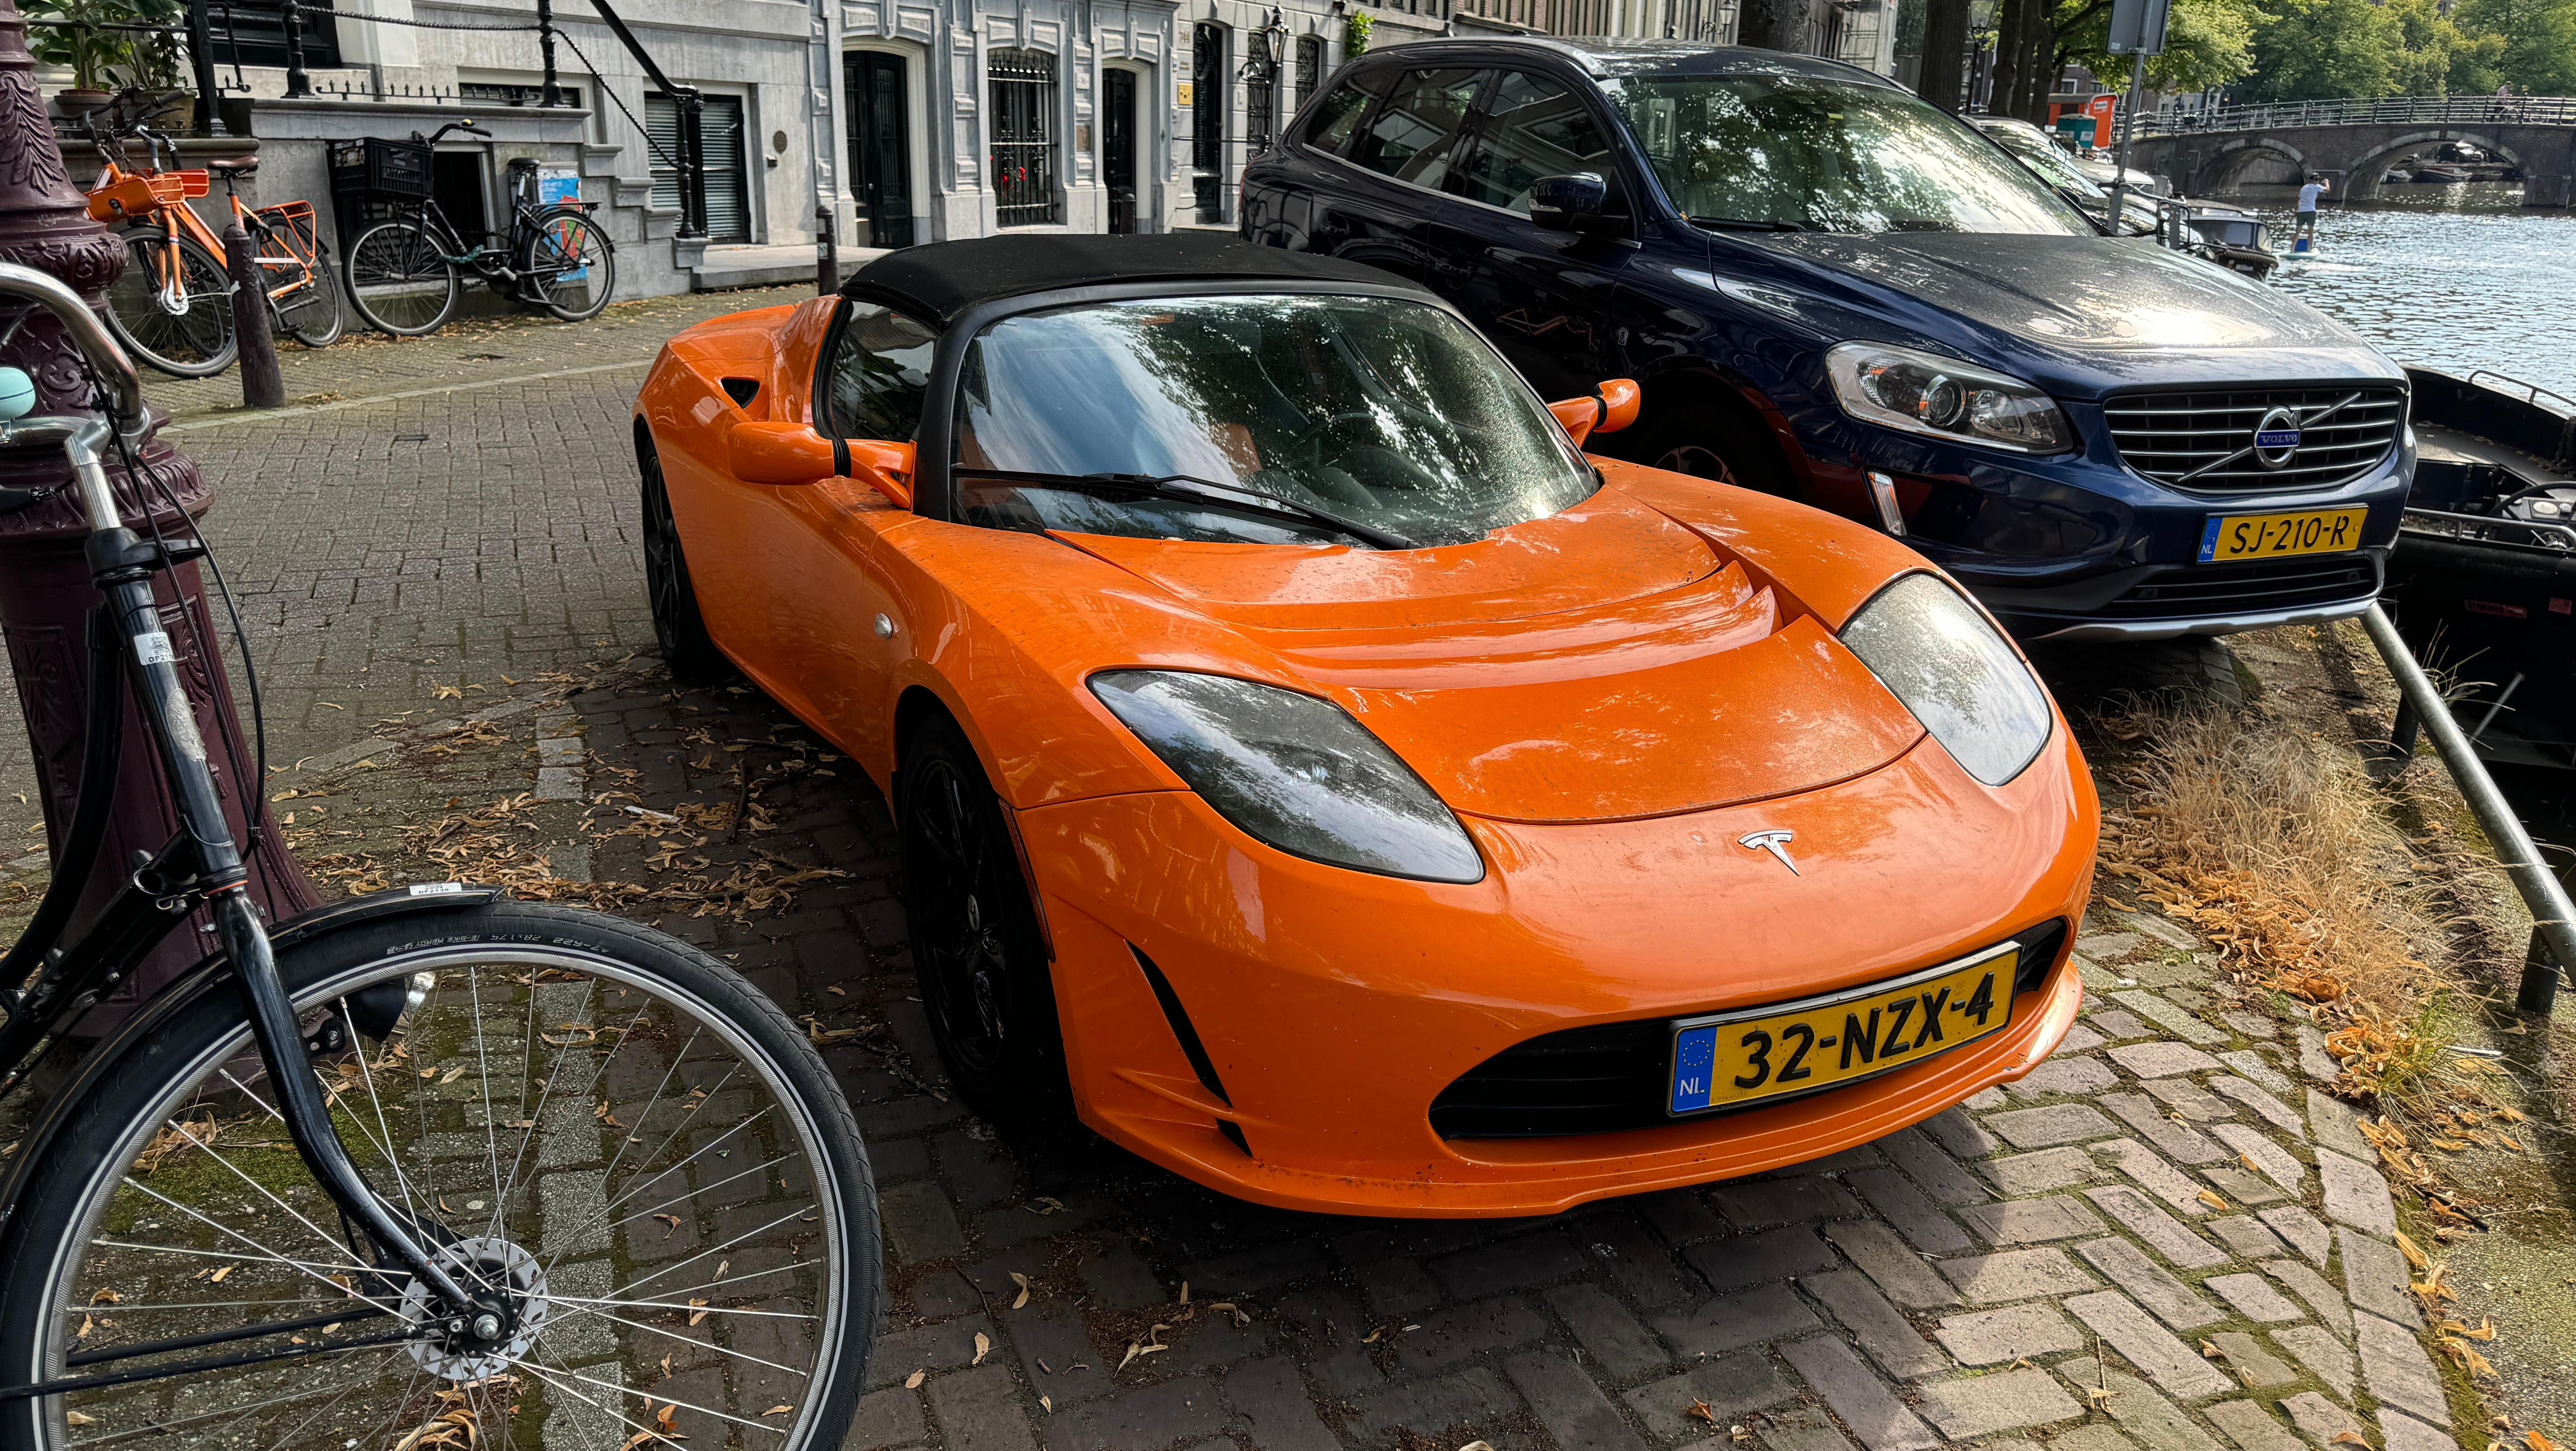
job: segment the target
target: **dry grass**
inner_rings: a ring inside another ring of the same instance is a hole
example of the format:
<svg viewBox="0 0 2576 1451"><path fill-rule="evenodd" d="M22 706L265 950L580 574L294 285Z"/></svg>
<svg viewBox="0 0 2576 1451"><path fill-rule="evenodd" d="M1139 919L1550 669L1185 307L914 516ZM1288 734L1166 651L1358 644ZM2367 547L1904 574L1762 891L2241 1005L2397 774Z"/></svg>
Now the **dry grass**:
<svg viewBox="0 0 2576 1451"><path fill-rule="evenodd" d="M2443 950L2445 916L2431 892L2418 884L2416 852L2385 814L2380 793L2351 756L2257 713L2142 707L2098 723L2133 752L2114 776L2126 809L2106 812L2105 866L2133 880L2170 914L2193 923L2221 947L2223 964L2241 980L2302 1002L2344 1067L2338 1089L2397 1105L2428 1104L2434 1079L2447 1072L2449 991L2426 959Z"/></svg>

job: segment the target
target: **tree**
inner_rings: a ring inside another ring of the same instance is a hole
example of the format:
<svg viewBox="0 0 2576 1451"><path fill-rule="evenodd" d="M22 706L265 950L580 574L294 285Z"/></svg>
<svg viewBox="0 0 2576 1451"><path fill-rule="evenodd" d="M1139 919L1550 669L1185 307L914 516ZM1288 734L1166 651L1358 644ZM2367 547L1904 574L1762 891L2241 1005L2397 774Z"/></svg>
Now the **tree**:
<svg viewBox="0 0 2576 1451"><path fill-rule="evenodd" d="M2397 21L2370 0L2280 0L2280 10L2254 34L2254 67L2249 82L2238 89L2245 99L2279 101L2395 95L2401 92L2402 39Z"/></svg>
<svg viewBox="0 0 2576 1451"><path fill-rule="evenodd" d="M2275 18L2250 0L2176 0L2170 10L2164 51L2150 58L2147 73L2152 84L2165 91L2196 91L2234 82L2252 72L2256 63L2256 37L2266 22ZM2062 63L2084 64L2107 81L2126 84L2129 59L2112 55L2107 49L2109 6L2079 10L2062 23L2058 48ZM2076 10L2061 0L2061 11Z"/></svg>
<svg viewBox="0 0 2576 1451"><path fill-rule="evenodd" d="M1945 110L1957 112L1962 105L1964 52L1968 36L1970 0L1926 0L1922 61L1917 93Z"/></svg>
<svg viewBox="0 0 2576 1451"><path fill-rule="evenodd" d="M2452 17L2460 32L2473 41L2495 41L2494 68L2502 80L2527 93L2552 96L2576 94L2576 0L2459 0Z"/></svg>

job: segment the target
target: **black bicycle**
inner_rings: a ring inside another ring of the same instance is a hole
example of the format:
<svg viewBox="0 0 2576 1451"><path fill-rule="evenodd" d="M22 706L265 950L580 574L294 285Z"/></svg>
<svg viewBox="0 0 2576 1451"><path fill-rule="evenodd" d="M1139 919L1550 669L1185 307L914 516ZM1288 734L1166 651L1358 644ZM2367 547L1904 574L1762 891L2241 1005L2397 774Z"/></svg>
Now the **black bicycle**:
<svg viewBox="0 0 2576 1451"><path fill-rule="evenodd" d="M91 360L107 416L22 417L0 424L0 445L60 445L72 462L94 579L106 598L91 620L87 753L63 853L25 934L0 963L0 1092L77 1044L68 1029L181 924L210 914L215 950L87 1050L30 1119L0 1188L0 1449L23 1451L157 1439L291 1451L673 1446L838 1451L861 1389L881 1292L877 1212L866 1158L846 1103L805 1035L744 979L689 945L601 914L516 902L492 889L447 883L376 893L265 927L254 909L209 754L235 782L264 779L231 732L211 744L196 730L179 671L223 667L191 625L176 643L165 630L161 576L206 550L158 529L177 501L140 452L148 426L133 366L76 294L40 272L0 264L0 293L51 312ZM77 935L68 918L100 862L128 689L148 735L182 828L151 860L109 866L124 884ZM129 528L103 466L111 451L124 468ZM45 494L0 487L0 514Z"/></svg>
<svg viewBox="0 0 2576 1451"><path fill-rule="evenodd" d="M584 321L604 309L614 293L616 268L614 244L592 216L594 204L577 201L543 203L535 161L521 158L508 164L510 215L507 227L468 247L432 197L390 199L392 215L359 231L346 249L347 290L353 307L372 327L394 336L423 336L443 326L459 305L465 272L471 270L506 296L567 321ZM430 148L452 131L489 136L471 122L451 122L425 138L413 132L414 144Z"/></svg>

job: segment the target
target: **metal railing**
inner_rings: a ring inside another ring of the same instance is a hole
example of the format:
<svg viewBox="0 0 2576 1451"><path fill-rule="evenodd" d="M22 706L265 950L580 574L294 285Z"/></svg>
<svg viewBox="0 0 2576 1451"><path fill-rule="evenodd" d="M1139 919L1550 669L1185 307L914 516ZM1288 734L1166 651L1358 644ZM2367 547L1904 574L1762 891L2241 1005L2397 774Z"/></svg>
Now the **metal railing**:
<svg viewBox="0 0 2576 1451"><path fill-rule="evenodd" d="M2505 97L2460 95L2357 98L2237 105L2203 111L2169 110L2139 115L2137 135L2178 135L2223 131L2266 131L2301 127L2372 124L2525 125L2576 125L2576 97Z"/></svg>

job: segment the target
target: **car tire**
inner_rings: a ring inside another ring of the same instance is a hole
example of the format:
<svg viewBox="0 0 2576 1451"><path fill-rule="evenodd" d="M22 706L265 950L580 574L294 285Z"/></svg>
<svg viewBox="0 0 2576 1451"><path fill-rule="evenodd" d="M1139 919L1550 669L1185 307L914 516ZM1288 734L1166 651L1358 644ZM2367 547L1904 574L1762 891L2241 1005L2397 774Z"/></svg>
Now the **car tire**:
<svg viewBox="0 0 2576 1451"><path fill-rule="evenodd" d="M1785 498L1802 499L1804 495L1766 420L1739 396L1710 387L1650 390L1633 429L1603 438L1601 451L1631 462Z"/></svg>
<svg viewBox="0 0 2576 1451"><path fill-rule="evenodd" d="M679 678L698 680L722 677L730 666L704 626L656 449L639 423L637 435L643 530L643 548L649 604L659 650L672 673Z"/></svg>
<svg viewBox="0 0 2576 1451"><path fill-rule="evenodd" d="M965 1102L992 1121L1024 1126L1069 1120L1072 1101L1045 940L1001 802L965 734L952 719L940 714L920 724L905 746L895 791L905 913L921 998L949 1079Z"/></svg>

